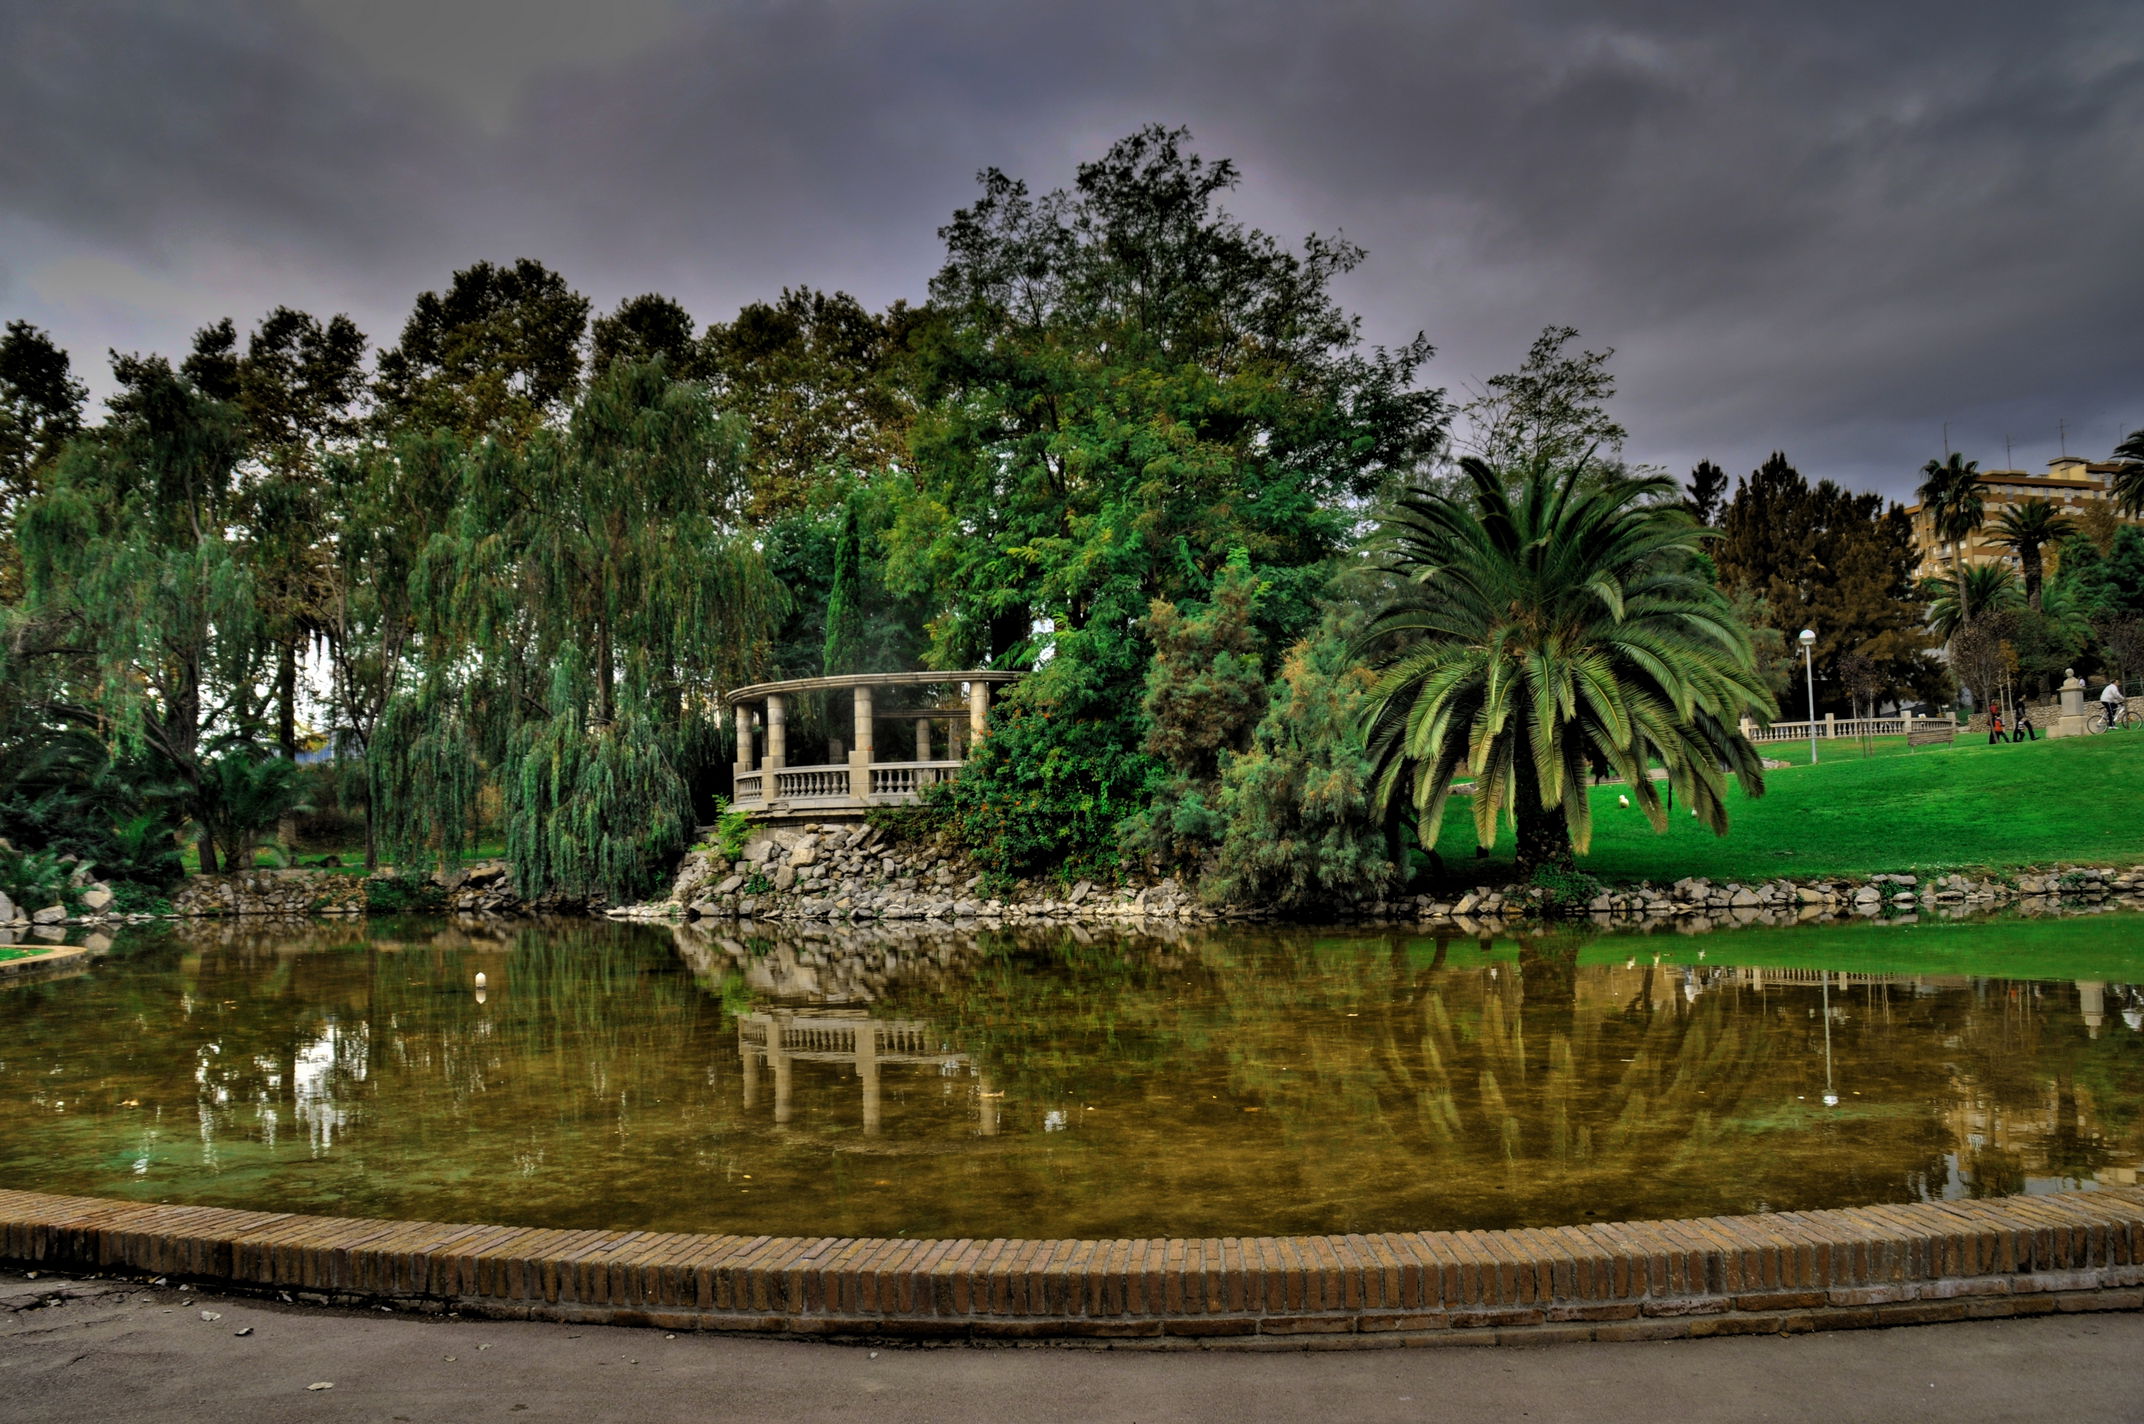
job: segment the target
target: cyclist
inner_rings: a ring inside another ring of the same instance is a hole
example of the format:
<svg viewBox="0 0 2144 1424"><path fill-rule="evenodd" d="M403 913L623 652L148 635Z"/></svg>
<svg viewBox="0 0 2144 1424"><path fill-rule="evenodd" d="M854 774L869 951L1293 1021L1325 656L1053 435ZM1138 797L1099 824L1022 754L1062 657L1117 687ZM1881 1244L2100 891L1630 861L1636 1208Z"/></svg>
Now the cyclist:
<svg viewBox="0 0 2144 1424"><path fill-rule="evenodd" d="M2110 679L2103 688L2099 696L2102 706L2102 725L2110 730L2119 726L2121 714L2126 710L2126 699L2117 681Z"/></svg>

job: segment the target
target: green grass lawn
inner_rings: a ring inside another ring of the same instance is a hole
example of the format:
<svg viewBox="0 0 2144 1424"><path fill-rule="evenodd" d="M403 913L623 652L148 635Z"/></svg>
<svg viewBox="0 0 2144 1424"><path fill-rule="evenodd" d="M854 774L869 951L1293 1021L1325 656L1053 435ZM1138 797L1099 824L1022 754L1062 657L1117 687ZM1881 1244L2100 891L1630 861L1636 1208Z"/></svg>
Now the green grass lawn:
<svg viewBox="0 0 2144 1424"><path fill-rule="evenodd" d="M1821 764L1808 766L1808 744L1765 743L1762 754L1795 763L1767 773L1767 793L1754 801L1730 790L1730 833L1716 838L1677 805L1664 832L1655 834L1639 810L1617 805L1623 786L1593 787L1594 837L1578 868L1606 880L1667 883L1693 874L1719 880L2010 869L2051 864L2144 862L2144 734L2116 734L1994 746L1962 736L1955 745L1906 751L1901 738L1878 739L1865 760L1856 741L1820 743ZM1490 860L1472 861L1471 806L1456 796L1449 805L1440 846L1452 878L1474 884L1512 878L1508 829Z"/></svg>

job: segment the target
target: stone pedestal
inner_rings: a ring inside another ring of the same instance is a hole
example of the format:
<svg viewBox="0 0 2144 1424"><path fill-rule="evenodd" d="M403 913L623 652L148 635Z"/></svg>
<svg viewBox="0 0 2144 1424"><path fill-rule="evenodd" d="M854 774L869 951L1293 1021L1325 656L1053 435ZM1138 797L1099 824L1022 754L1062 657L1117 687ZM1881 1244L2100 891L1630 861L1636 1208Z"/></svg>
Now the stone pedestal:
<svg viewBox="0 0 2144 1424"><path fill-rule="evenodd" d="M2048 729L2048 735L2057 737L2085 735L2089 731L2085 707L2084 684L2070 668L2059 692L2059 714L2054 725Z"/></svg>

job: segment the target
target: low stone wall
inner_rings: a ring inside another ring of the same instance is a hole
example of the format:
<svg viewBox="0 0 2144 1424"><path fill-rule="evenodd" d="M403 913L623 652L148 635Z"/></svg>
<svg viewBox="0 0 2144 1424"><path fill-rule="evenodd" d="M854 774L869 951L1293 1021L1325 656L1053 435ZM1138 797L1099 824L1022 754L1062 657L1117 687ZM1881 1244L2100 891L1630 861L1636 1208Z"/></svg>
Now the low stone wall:
<svg viewBox="0 0 2144 1424"><path fill-rule="evenodd" d="M266 916L353 915L365 913L367 902L365 883L362 877L325 871L292 869L255 871L189 877L170 898L174 916Z"/></svg>
<svg viewBox="0 0 2144 1424"><path fill-rule="evenodd" d="M33 1268L161 1276L330 1303L359 1303L497 1317L855 1339L1086 1343L1137 1346L1292 1348L1458 1343L1517 1344L1772 1333L2144 1307L2144 1190L2124 1190L1674 1221L1509 1230L1257 1238L1066 1241L785 1238L523 1228L319 1217L0 1192L0 1260Z"/></svg>

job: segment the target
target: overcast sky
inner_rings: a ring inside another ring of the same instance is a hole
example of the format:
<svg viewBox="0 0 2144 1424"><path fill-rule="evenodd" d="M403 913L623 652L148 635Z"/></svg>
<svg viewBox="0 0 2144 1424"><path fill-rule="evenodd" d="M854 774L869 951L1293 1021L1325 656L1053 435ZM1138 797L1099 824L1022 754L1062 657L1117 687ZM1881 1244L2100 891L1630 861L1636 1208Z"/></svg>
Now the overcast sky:
<svg viewBox="0 0 2144 1424"><path fill-rule="evenodd" d="M247 326L275 303L352 315L377 345L392 342L415 294L478 258L538 257L605 308L644 290L673 294L706 322L791 284L848 290L872 305L921 296L940 255L935 233L991 164L1045 189L1146 121L1189 125L1199 152L1240 163L1237 213L1284 238L1341 231L1370 251L1342 293L1375 341L1427 333L1440 349L1428 379L1457 391L1515 363L1543 324L1577 325L1589 347L1613 346L1631 457L1683 471L1704 456L1741 475L1780 447L1806 472L1901 495L1944 437L1987 467L2043 465L2066 422L2070 452L2099 456L2144 419L2144 4L1875 0L1398 3L1123 0L1024 5L992 0L695 3L691 0L230 0L0 0L0 313L48 327L102 392L106 349L182 351L193 329L228 313Z"/></svg>

